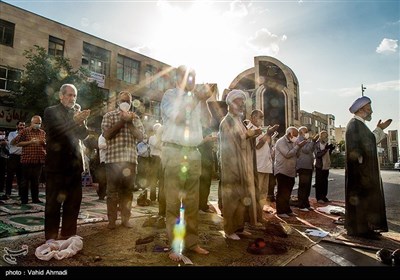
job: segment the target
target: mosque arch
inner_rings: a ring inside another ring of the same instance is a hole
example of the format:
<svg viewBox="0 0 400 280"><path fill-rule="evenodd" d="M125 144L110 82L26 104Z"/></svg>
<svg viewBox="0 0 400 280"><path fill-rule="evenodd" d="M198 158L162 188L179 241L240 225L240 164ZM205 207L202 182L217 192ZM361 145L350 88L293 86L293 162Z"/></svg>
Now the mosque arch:
<svg viewBox="0 0 400 280"><path fill-rule="evenodd" d="M296 126L300 125L299 107L300 107L298 91L299 87L297 78L292 70L280 61L275 58L268 56L259 56L254 58L254 67L248 69L237 75L230 85L229 89L242 89L250 94L251 105L249 106L253 109L261 109L264 113L264 125L272 125L277 123L281 126L278 131L280 137L284 134L287 127L292 125Z"/></svg>

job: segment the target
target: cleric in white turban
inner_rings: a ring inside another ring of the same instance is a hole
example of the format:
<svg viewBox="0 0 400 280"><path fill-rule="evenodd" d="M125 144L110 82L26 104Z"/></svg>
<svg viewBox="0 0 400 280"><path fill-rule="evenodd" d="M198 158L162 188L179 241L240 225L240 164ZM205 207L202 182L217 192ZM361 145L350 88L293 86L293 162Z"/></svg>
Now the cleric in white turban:
<svg viewBox="0 0 400 280"><path fill-rule="evenodd" d="M241 90L239 90L235 89L228 93L226 100L227 105L233 104L232 103L235 99L240 98L244 99L245 102L246 100L246 94Z"/></svg>
<svg viewBox="0 0 400 280"><path fill-rule="evenodd" d="M367 97L367 96L363 96L355 100L349 109L350 112L354 114L355 113L360 109L371 102L370 98Z"/></svg>
<svg viewBox="0 0 400 280"><path fill-rule="evenodd" d="M345 137L346 151L345 192L345 227L348 236L356 236L374 240L379 239L380 232L388 232L385 201L382 181L380 173L377 144L387 137L384 131L393 120L389 119L383 122L379 120L376 128L372 132L365 123L365 121L371 121L373 111L370 98L364 96L357 99L348 110L354 115L348 123L346 127Z"/></svg>

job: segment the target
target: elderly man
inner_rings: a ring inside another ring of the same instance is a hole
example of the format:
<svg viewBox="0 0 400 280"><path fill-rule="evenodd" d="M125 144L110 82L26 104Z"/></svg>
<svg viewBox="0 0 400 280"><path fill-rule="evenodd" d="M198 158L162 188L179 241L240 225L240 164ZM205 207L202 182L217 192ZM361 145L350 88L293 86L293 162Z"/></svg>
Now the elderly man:
<svg viewBox="0 0 400 280"><path fill-rule="evenodd" d="M279 127L278 123L272 127L268 126L263 133L256 137L255 141L256 161L256 165L258 181L259 201L260 206L266 212L268 208L267 201L267 193L269 189L269 179L271 174L273 174L273 163L271 141L272 143L272 135ZM251 121L247 126L247 128L252 129L261 129L264 121L264 115L262 111L258 109L252 110L250 121Z"/></svg>
<svg viewBox="0 0 400 280"><path fill-rule="evenodd" d="M307 140L297 141L298 137L298 129L295 127L288 127L285 135L278 139L275 146L275 150L274 173L277 179L277 187L276 208L278 217L285 218L296 215L292 211L289 203L294 184L295 183L297 154L299 149L306 144Z"/></svg>
<svg viewBox="0 0 400 280"><path fill-rule="evenodd" d="M21 160L23 176L20 193L21 200L21 204L28 204L28 190L30 185L32 201L34 203L43 203L39 198L39 181L43 166L45 162L46 152L46 143L45 139L46 135L45 131L41 129L42 120L40 116L36 115L31 118L31 125L23 130L12 140L12 144L22 148Z"/></svg>
<svg viewBox="0 0 400 280"><path fill-rule="evenodd" d="M80 110L80 105L76 103L78 92L76 88L73 84L65 84L61 86L59 94L60 104L46 108L44 112L43 122L46 133L46 161L45 165L46 173L46 194L45 217L45 236L46 240L58 238L58 234L60 222L60 215L62 215L61 238L66 239L76 234L77 228L77 221L82 198L82 181L83 162L81 146L81 140L85 139L88 135L88 129L86 125L86 121L90 114L90 110Z"/></svg>
<svg viewBox="0 0 400 280"><path fill-rule="evenodd" d="M318 134L320 135L319 139L316 143L314 152L315 158L315 196L318 203L325 203L330 201L327 197L328 191L328 183L329 171L331 163L330 156L335 147L334 145L328 143L328 135L327 131L323 130Z"/></svg>
<svg viewBox="0 0 400 280"><path fill-rule="evenodd" d="M315 143L319 137L319 134L316 134L313 139L309 139L309 135L308 128L303 126L298 129L299 135L297 142L306 141L305 145L300 148L297 154L296 170L299 176L299 180L298 197L297 207L303 212L307 212L312 209L309 202L309 197L311 190L312 177L313 171L314 159L314 155Z"/></svg>
<svg viewBox="0 0 400 280"><path fill-rule="evenodd" d="M388 228L386 214L384 194L377 154L377 144L381 142L385 137L384 129L388 127L392 120L390 119L383 122L379 121L376 128L373 132L365 125L365 121L371 121L372 110L370 98L363 96L354 101L349 110L354 116L347 125L345 138L346 142L346 161L345 184L345 226L348 235L355 236L359 236L371 239L377 239L381 232L387 232Z"/></svg>
<svg viewBox="0 0 400 280"><path fill-rule="evenodd" d="M261 134L261 129L247 129L242 122L245 108L246 96L244 92L240 90L232 90L227 96L226 101L228 108L228 113L221 122L219 130L219 150L221 169L221 187L224 223L224 229L226 238L235 240L239 240L241 235L250 235L250 233L244 230L245 221L249 221L253 225L257 224L257 209L254 160L254 151L252 147L251 139ZM245 215L249 212L249 218Z"/></svg>

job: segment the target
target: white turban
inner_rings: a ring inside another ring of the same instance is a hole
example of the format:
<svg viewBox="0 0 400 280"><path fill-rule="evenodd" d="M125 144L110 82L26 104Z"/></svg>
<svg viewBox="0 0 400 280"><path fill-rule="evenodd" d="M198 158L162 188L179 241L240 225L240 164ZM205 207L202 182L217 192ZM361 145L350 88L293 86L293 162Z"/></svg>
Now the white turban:
<svg viewBox="0 0 400 280"><path fill-rule="evenodd" d="M245 102L246 100L246 94L241 90L237 90L235 89L228 93L227 98L226 96L226 101L227 105L233 104L232 103L235 99L240 98L244 99Z"/></svg>
<svg viewBox="0 0 400 280"><path fill-rule="evenodd" d="M372 103L371 102L370 98L366 97L367 96L363 96L355 100L349 109L350 112L354 114L355 113L364 106L370 103Z"/></svg>

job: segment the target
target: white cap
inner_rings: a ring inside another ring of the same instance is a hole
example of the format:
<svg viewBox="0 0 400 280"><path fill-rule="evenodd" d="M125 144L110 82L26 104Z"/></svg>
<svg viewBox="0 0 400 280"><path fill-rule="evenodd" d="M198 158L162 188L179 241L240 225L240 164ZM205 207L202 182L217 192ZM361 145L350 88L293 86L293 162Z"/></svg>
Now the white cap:
<svg viewBox="0 0 400 280"><path fill-rule="evenodd" d="M246 100L246 94L241 90L239 90L235 89L228 93L227 98L226 96L226 101L227 105L233 104L232 103L235 99L240 98L244 99L245 102Z"/></svg>

